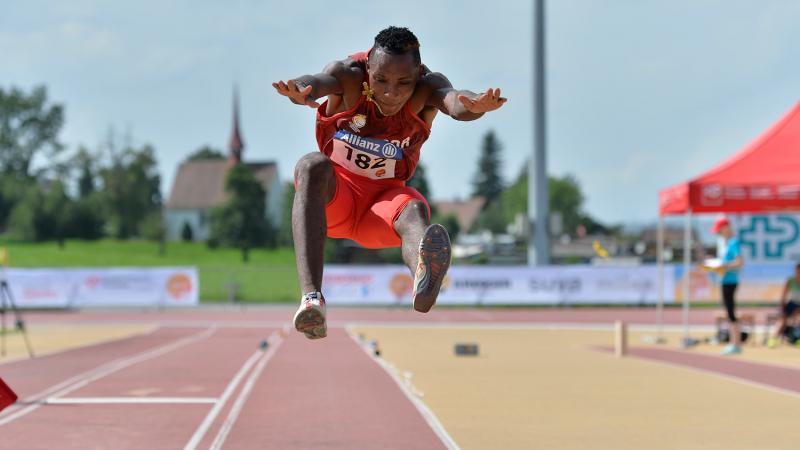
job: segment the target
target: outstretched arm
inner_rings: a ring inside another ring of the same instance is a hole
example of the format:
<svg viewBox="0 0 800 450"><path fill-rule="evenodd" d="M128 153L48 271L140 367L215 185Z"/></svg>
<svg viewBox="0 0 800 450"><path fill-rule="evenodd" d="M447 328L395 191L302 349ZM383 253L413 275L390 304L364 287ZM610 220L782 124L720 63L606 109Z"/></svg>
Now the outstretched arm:
<svg viewBox="0 0 800 450"><path fill-rule="evenodd" d="M342 61L335 61L327 65L320 74L312 75L305 75L286 81L281 80L271 84L280 95L286 96L294 103L300 105L305 105L314 108L320 107L316 100L329 95L341 95L343 91L341 79L349 70Z"/></svg>
<svg viewBox="0 0 800 450"><path fill-rule="evenodd" d="M469 121L480 118L483 114L499 108L508 100L500 96L500 89L489 89L483 93L479 94L466 90L456 90L446 77L439 73L430 73L425 76L425 80L431 91L427 104L435 107L439 110L457 120Z"/></svg>

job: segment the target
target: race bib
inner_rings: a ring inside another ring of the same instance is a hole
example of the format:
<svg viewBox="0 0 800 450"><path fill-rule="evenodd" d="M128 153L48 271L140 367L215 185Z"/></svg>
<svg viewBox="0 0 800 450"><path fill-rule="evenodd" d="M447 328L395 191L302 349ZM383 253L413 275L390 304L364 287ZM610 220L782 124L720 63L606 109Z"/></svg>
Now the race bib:
<svg viewBox="0 0 800 450"><path fill-rule="evenodd" d="M339 129L333 137L333 148L330 159L353 173L373 179L385 179L394 177L397 162L402 160L402 150L397 146L387 141L362 137Z"/></svg>

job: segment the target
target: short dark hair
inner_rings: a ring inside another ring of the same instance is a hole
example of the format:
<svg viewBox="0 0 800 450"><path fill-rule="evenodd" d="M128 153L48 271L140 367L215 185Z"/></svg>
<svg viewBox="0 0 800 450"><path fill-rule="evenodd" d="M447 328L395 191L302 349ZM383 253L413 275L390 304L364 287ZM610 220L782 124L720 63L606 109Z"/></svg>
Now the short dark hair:
<svg viewBox="0 0 800 450"><path fill-rule="evenodd" d="M397 55L401 55L411 52L416 64L421 64L421 58L419 50L420 45L417 38L408 28L391 26L379 32L375 38L373 49L380 49L388 54Z"/></svg>

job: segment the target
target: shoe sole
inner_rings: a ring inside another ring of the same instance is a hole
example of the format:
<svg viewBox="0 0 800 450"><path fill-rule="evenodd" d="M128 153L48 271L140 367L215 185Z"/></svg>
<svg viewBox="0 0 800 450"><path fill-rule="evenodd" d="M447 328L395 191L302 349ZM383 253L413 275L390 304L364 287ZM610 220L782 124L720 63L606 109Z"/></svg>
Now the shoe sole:
<svg viewBox="0 0 800 450"><path fill-rule="evenodd" d="M326 337L327 333L326 319L322 313L316 309L310 308L298 312L294 319L295 329L305 334L306 337L310 339L318 339Z"/></svg>
<svg viewBox="0 0 800 450"><path fill-rule="evenodd" d="M419 257L425 267L425 274L421 280L415 280L415 289L412 301L413 307L416 311L426 313L435 305L442 283L450 264L451 258L451 246L449 236L444 227L438 224L433 224L427 228L420 244Z"/></svg>

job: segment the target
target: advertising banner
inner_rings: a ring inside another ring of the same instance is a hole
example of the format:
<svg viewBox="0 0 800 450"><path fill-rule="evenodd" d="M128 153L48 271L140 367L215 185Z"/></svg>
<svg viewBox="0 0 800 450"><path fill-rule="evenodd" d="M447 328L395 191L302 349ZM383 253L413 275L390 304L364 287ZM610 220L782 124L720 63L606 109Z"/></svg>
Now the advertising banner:
<svg viewBox="0 0 800 450"><path fill-rule="evenodd" d="M759 215L740 214L730 216L734 230L740 241L743 256L747 264L770 263L795 263L800 262L800 214L781 214Z"/></svg>
<svg viewBox="0 0 800 450"><path fill-rule="evenodd" d="M787 279L794 273L794 264L778 264L750 263L746 262L740 273L740 278L735 298L739 301L753 301L778 302ZM712 302L721 300L720 275L693 266L690 271L690 281L691 300L701 302ZM687 280L682 265L677 265L673 267L675 275L674 296L676 300L683 300L683 287Z"/></svg>
<svg viewBox="0 0 800 450"><path fill-rule="evenodd" d="M198 277L196 268L183 268L160 267L154 268L42 269L6 269L5 276L16 303L21 308L39 308L141 306L193 306L199 304L199 290Z"/></svg>
<svg viewBox="0 0 800 450"><path fill-rule="evenodd" d="M477 305L506 304L588 304L592 303L647 304L655 303L658 298L658 269L654 266L621 267L555 266L532 268L525 266L454 266L449 270L438 299L439 304ZM322 289L329 304L409 304L413 287L413 280L407 268L400 266L326 266ZM665 294L670 299L674 290L672 271L668 268L665 272Z"/></svg>

